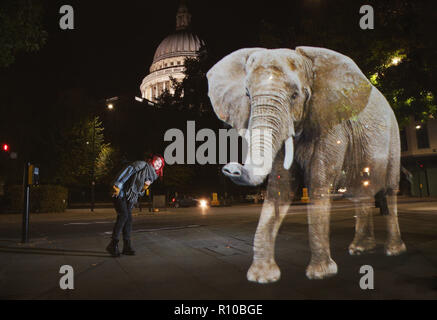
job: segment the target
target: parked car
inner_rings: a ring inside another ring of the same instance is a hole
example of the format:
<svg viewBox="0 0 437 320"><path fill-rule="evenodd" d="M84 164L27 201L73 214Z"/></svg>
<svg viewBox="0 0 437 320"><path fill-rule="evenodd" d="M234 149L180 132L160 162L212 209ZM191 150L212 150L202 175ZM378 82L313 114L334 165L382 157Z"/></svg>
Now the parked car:
<svg viewBox="0 0 437 320"><path fill-rule="evenodd" d="M183 207L192 207L199 206L203 207L205 206L209 206L209 200L205 198L196 198L189 196L185 196L181 197L175 197L171 198L169 205L172 207L176 208Z"/></svg>
<svg viewBox="0 0 437 320"><path fill-rule="evenodd" d="M264 194L262 193L257 193L253 194L248 194L244 197L243 201L245 202L254 203L260 203L264 201Z"/></svg>

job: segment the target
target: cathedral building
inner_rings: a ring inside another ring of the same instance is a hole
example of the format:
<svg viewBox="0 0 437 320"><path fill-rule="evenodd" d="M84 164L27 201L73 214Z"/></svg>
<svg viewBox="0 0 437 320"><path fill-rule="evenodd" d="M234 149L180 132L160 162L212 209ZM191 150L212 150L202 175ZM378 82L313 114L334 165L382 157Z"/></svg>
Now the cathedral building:
<svg viewBox="0 0 437 320"><path fill-rule="evenodd" d="M152 101L156 101L159 96L167 89L172 95L174 92L171 83L171 77L181 82L185 76L184 71L185 58L193 58L197 57L199 49L205 44L198 36L191 32L190 23L191 25L191 14L182 0L176 16L176 28L175 32L166 37L159 45L156 50L154 56L150 69L150 73L143 79L140 89L143 98Z"/></svg>

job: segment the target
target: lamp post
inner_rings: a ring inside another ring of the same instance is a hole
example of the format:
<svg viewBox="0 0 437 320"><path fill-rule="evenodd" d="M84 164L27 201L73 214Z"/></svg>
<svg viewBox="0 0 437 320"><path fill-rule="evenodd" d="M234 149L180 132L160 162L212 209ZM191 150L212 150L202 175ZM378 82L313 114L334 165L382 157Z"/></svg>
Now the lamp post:
<svg viewBox="0 0 437 320"><path fill-rule="evenodd" d="M96 136L96 125L97 119L95 116L92 121L93 121L92 130L92 158L91 179L91 201L90 208L91 212L93 212L95 207L95 183L96 185L95 178L96 156L96 148L95 144ZM106 99L106 106L109 111L113 111L114 110L114 106L113 101L116 101L120 98L116 97L112 97L114 98Z"/></svg>
<svg viewBox="0 0 437 320"><path fill-rule="evenodd" d="M92 163L91 182L91 212L95 211L94 210L95 202L95 159L95 136L96 122L96 118L93 118L93 125L92 144Z"/></svg>

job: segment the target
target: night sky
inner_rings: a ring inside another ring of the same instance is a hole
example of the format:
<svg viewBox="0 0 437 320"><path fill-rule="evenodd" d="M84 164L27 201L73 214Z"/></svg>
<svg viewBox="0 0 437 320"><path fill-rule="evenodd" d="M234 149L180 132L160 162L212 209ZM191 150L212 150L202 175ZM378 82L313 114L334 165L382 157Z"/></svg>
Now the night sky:
<svg viewBox="0 0 437 320"><path fill-rule="evenodd" d="M58 138L52 133L65 123L71 108L62 98L63 93L76 90L78 99L70 102L85 114L94 114L98 108L111 120L105 123L105 139L116 147L122 145L130 160L138 157L133 150L141 153L149 147L162 154L163 148L152 145L149 140L156 140L158 144L164 143L159 132L173 127L169 118L152 121L146 116L126 107L124 112L108 113L105 109L104 99L116 96L127 97L135 107L145 109L133 100L134 96L140 96L139 85L148 73L156 49L162 40L175 31L176 13L181 0L130 0L126 1L80 0L41 0L44 4L44 28L48 34L46 43L38 52L17 54L15 63L0 70L0 106L1 116L6 114L7 118L0 119L0 138L9 142L22 157L29 157L39 160L51 152L53 142ZM263 33L296 43L284 44L289 48L304 45L324 47L327 42L330 48L348 55L352 52L356 55L354 59L361 68L365 68L363 56L368 56L371 51L367 41L378 35L391 40L393 36L391 25L383 25L385 20L403 25L407 40L419 38L423 45L435 29L435 10L420 11L427 17L420 16L420 23L406 15L399 14L399 21L385 17L397 18L397 11L391 9L385 0L266 0L260 1L232 0L186 0L192 19L192 31L205 41L210 60L215 61L240 48L260 46L264 20L276 30ZM367 4L378 5L381 25L375 25L375 30L364 31L359 28L360 6ZM60 15L59 10L64 3L73 6L75 15L75 30L61 30L59 26ZM301 28L312 27L300 37L286 37L287 30L291 27ZM427 57L429 53L420 52L415 59L420 63L421 55ZM143 127L153 133L153 137L140 132ZM80 103L81 94L91 99L82 100L92 104ZM408 0L391 0L404 5ZM51 116L53 110L61 111ZM51 125L59 121L59 126ZM214 121L219 122L215 116Z"/></svg>
<svg viewBox="0 0 437 320"><path fill-rule="evenodd" d="M142 80L147 74L157 47L164 38L175 30L175 16L180 0L147 1L143 0L117 1L67 1L75 9L75 30L62 31L59 27L59 9L66 1L46 1L45 24L48 35L48 42L38 53L19 54L15 63L1 72L11 93L20 96L25 95L36 104L45 103L55 97L56 93L67 88L81 88L94 98L98 99L121 95L140 95L139 86ZM258 30L261 19L274 19L276 23L283 21L287 23L294 19L298 19L298 11L301 5L312 6L317 10L320 0L292 1L267 1L256 5L251 1L206 1L192 0L187 3L192 16L192 30L206 42L209 52L218 59L238 48L258 46Z"/></svg>

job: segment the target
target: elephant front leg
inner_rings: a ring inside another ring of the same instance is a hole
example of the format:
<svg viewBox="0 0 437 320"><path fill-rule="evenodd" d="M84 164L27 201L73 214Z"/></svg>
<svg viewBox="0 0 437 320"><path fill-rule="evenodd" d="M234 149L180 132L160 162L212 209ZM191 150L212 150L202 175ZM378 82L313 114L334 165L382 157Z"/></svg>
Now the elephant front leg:
<svg viewBox="0 0 437 320"><path fill-rule="evenodd" d="M306 270L306 276L310 279L322 279L337 274L337 265L331 258L330 252L329 235L330 211L330 200L326 197L314 197L313 194L312 204L308 206L309 239L311 251L311 260Z"/></svg>
<svg viewBox="0 0 437 320"><path fill-rule="evenodd" d="M355 225L355 234L354 238L352 242L349 246L349 255L359 255L368 251L372 251L376 247L376 243L374 235L373 219L372 210L373 204L370 198L365 200L361 200L359 203L355 203L356 222Z"/></svg>
<svg viewBox="0 0 437 320"><path fill-rule="evenodd" d="M288 210L290 204L281 204L279 207L279 215L276 214L274 201L266 200L264 203L254 240L254 255L252 264L247 273L247 279L254 282L263 283L276 282L280 277L280 270L275 261L274 255L275 245L275 239L282 221Z"/></svg>

